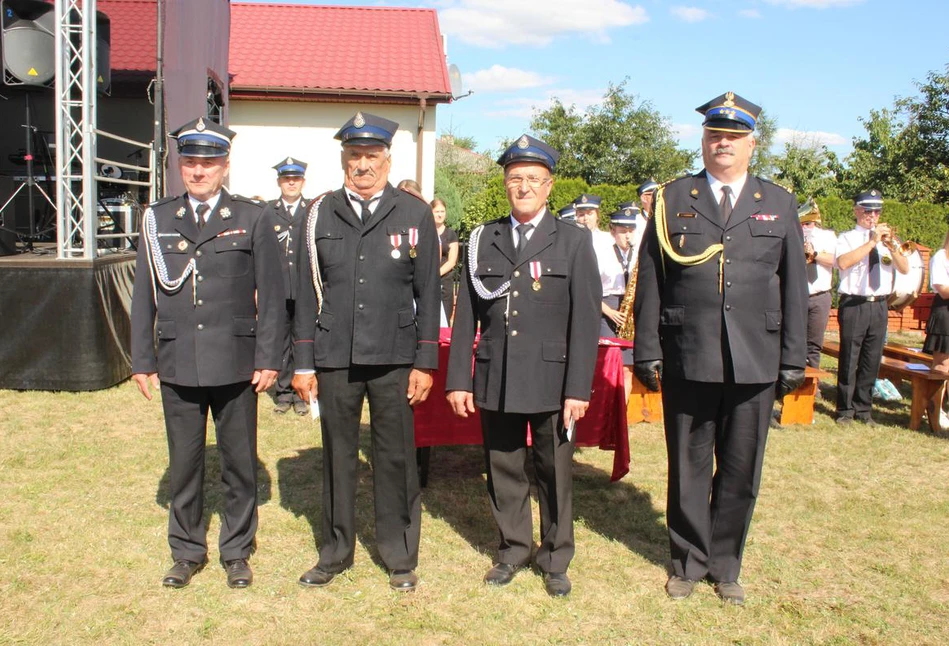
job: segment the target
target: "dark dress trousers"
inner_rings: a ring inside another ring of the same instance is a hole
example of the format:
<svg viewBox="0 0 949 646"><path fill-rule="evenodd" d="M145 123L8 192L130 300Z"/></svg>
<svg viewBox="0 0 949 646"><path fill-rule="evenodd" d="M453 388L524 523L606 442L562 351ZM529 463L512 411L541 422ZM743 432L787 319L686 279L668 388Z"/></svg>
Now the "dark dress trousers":
<svg viewBox="0 0 949 646"><path fill-rule="evenodd" d="M151 205L158 231L152 242L159 247L171 279L179 277L190 260L196 262L196 272L173 294L156 283L144 243L139 245L132 308L132 373L159 373L169 448L170 495L169 542L174 558L201 562L207 554L206 527L202 519L205 434L209 408L214 419L223 478L227 491L219 543L222 560L246 558L252 549L257 523L256 494L257 472L256 431L257 398L251 381L255 369L279 369L285 298L273 225L256 202L221 191L219 202L200 231L186 195L168 198Z"/></svg>
<svg viewBox="0 0 949 646"><path fill-rule="evenodd" d="M635 306L635 362L661 359L664 363L662 388L669 467L668 518L673 574L695 581L707 577L716 582L730 582L738 579L742 555L758 490L769 421L779 366L804 369L806 349L807 284L802 235L796 214L797 200L786 189L749 175L727 223L723 222L704 171L672 182L663 188L664 216L673 252L683 256L698 255L714 243L724 244L723 259L719 253L702 264L680 264L659 249L655 217L648 224L640 254Z"/></svg>
<svg viewBox="0 0 949 646"><path fill-rule="evenodd" d="M291 216L282 199L270 201L263 210L274 223L273 228L278 244L286 298L286 320L284 328L282 364L278 378L274 388L274 397L276 401L296 402L302 401L292 388L291 384L294 372L292 353L292 329L295 312L295 302L298 278L299 241L303 236L302 230L304 225L308 203L307 199L301 199Z"/></svg>
<svg viewBox="0 0 949 646"><path fill-rule="evenodd" d="M601 288L590 232L559 220L546 211L520 257L516 256L509 216L483 225L478 248L476 275L491 292L510 279L509 296L486 301L473 288L467 258L456 307L445 390L472 392L481 417L490 502L500 533L499 562L519 565L529 562L533 541L528 478L524 471L527 424L531 428L541 519L541 543L535 562L544 572L565 572L574 554L571 469L574 441L564 434L562 411L565 397L589 401L597 352ZM540 263L540 290L532 289L531 262ZM481 335L472 372L472 348L479 323Z"/></svg>
<svg viewBox="0 0 949 646"><path fill-rule="evenodd" d="M363 399L369 399L377 544L381 558L390 570L412 570L417 566L420 531L420 493L415 459L414 418L406 396L410 369L436 369L440 301L438 245L431 208L420 199L387 185L374 213L363 223L351 206L342 188L325 196L317 210L314 204L307 218L316 217L314 237L323 289L322 309L318 310L310 263L311 255L309 240L300 247L301 261L294 327L294 368L317 370L324 459L322 538L318 566L326 572L338 572L352 565L355 547L355 510L358 467L358 438ZM411 228L417 230L418 241L413 254L409 241Z"/></svg>

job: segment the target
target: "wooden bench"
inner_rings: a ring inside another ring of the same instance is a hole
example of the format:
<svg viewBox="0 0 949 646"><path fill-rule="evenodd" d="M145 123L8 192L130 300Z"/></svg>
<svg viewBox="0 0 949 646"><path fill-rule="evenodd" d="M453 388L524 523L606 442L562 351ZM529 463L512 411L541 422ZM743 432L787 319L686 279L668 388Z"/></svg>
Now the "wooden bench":
<svg viewBox="0 0 949 646"><path fill-rule="evenodd" d="M802 385L797 389L784 397L780 421L781 425L798 424L812 424L814 419L814 406L819 380L824 377L828 377L832 374L819 368L807 366L805 370L805 379Z"/></svg>
<svg viewBox="0 0 949 646"><path fill-rule="evenodd" d="M909 429L918 430L921 424L922 418L929 404L935 400L945 382L949 379L949 374L931 370L917 370L907 367L910 363L931 365L932 357L928 354L911 352L912 361L907 361L888 355L885 347L879 370L878 377L899 381L905 380L911 383L912 389L912 396ZM840 349L839 342L825 341L823 348L824 353L834 357L839 357ZM895 346L888 346L892 354ZM897 346L906 350L904 346Z"/></svg>

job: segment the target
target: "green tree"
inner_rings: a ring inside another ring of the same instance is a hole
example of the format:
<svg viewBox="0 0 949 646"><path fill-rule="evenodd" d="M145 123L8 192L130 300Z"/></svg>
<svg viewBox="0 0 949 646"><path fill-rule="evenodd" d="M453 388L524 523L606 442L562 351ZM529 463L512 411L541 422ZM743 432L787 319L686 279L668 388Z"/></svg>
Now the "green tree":
<svg viewBox="0 0 949 646"><path fill-rule="evenodd" d="M662 115L647 101L640 101L637 96L626 92L627 79L618 85L610 85L600 105L591 107L581 115L573 105L567 107L557 98L547 109L535 113L530 125L531 131L561 153L557 171L562 177L580 177L590 184L608 184L621 185L638 183L652 176L660 180L670 179L692 167L698 151L679 150L670 120Z"/></svg>
<svg viewBox="0 0 949 646"><path fill-rule="evenodd" d="M768 178L775 177L777 156L772 150L777 129L777 122L763 109L759 114L756 124L755 131L756 147L749 166L749 172L753 175Z"/></svg>
<svg viewBox="0 0 949 646"><path fill-rule="evenodd" d="M775 177L778 181L794 190L800 200L809 197L828 197L838 195L839 188L838 179L844 170L835 154L825 146L796 140L785 143L783 154L774 159Z"/></svg>

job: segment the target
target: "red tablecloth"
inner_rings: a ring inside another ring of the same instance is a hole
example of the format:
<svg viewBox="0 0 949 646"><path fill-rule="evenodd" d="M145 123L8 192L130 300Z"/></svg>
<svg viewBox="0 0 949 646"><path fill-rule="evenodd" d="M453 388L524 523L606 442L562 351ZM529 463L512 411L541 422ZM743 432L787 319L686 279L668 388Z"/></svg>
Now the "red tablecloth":
<svg viewBox="0 0 949 646"><path fill-rule="evenodd" d="M600 339L590 406L586 414L576 425L576 445L615 451L611 481L620 480L629 470L629 444L626 419L626 402L623 384L623 372L621 346L630 344L621 341L617 342ZM422 447L461 444L481 444L482 440L479 412L462 419L454 415L445 398L445 385L451 329L443 328L440 333L439 350L439 370L435 373L433 388L427 400L415 407L415 427L416 447Z"/></svg>

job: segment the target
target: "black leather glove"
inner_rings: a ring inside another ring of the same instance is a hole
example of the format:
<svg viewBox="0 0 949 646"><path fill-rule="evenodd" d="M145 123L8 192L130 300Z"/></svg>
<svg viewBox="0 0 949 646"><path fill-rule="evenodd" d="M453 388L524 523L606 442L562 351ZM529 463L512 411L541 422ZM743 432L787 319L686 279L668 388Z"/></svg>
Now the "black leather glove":
<svg viewBox="0 0 949 646"><path fill-rule="evenodd" d="M634 374L637 378L645 387L651 391L656 392L660 391L663 365L662 360L651 360L647 361L635 362L633 368Z"/></svg>
<svg viewBox="0 0 949 646"><path fill-rule="evenodd" d="M778 379L776 385L776 396L778 400L782 400L784 396L795 390L803 384L805 377L805 370L800 368L782 367L779 370Z"/></svg>

